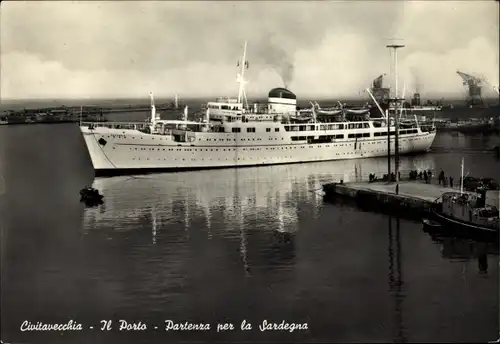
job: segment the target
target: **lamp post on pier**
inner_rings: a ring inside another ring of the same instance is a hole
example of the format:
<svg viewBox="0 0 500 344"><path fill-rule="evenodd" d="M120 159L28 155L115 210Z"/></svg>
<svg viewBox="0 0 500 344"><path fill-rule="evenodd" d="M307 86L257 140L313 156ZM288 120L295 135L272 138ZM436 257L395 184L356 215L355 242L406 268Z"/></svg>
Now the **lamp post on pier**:
<svg viewBox="0 0 500 344"><path fill-rule="evenodd" d="M401 98L398 98L398 67L397 50L405 47L405 45L399 44L390 44L385 46L393 50L394 66L394 79L395 90L393 98L389 99L389 105L394 102L394 108L395 146L395 167L396 189L396 194L400 193L399 192L399 131L398 108L403 106L402 102L405 99ZM390 129L388 129L388 141L389 155L390 153ZM390 121L388 116L388 126ZM388 172L390 179L390 170ZM388 167L390 168L390 162ZM389 159L390 161L390 154Z"/></svg>

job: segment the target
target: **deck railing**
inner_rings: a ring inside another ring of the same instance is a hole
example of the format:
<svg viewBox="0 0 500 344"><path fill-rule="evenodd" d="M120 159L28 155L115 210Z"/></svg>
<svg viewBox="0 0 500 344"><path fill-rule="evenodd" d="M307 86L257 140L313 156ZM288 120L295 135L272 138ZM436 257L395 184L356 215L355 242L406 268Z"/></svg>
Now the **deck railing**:
<svg viewBox="0 0 500 344"><path fill-rule="evenodd" d="M99 127L103 127L113 129L119 129L138 130L142 130L149 126L151 124L144 122L81 122L81 126L92 127L94 128Z"/></svg>

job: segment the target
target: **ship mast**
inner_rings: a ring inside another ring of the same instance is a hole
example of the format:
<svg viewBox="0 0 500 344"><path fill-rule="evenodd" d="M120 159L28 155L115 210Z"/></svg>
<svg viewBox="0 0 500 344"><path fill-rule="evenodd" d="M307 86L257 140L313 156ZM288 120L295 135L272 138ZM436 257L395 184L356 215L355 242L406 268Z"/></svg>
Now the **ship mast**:
<svg viewBox="0 0 500 344"><path fill-rule="evenodd" d="M244 48L244 50L241 65L241 71L238 75L237 80L238 83L239 81L238 103L241 103L242 99L242 95L243 96L245 92L244 87L245 80L244 79L245 68L248 68L248 62L246 61L247 45L247 41L245 41Z"/></svg>

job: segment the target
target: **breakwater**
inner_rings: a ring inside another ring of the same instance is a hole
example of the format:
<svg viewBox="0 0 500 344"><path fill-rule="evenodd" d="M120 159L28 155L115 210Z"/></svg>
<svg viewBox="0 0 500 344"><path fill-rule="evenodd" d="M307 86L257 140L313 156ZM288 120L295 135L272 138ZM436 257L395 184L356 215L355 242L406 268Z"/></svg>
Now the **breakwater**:
<svg viewBox="0 0 500 344"><path fill-rule="evenodd" d="M23 124L46 123L63 123L84 121L89 122L98 121L103 122L107 121L106 114L112 114L138 112L150 112L150 104L136 104L134 105L120 105L107 107L99 106L66 106L35 108L26 108L15 110L7 110L0 114L0 123L5 124ZM183 105L179 104L177 107L173 104L168 103L156 105L156 110L167 112L182 109Z"/></svg>

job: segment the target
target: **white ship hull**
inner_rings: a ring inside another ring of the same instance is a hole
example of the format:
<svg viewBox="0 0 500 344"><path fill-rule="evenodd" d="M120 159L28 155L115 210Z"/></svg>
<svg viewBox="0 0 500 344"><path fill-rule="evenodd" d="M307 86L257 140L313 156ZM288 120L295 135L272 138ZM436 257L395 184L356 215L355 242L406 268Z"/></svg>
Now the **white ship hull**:
<svg viewBox="0 0 500 344"><path fill-rule="evenodd" d="M113 129L105 127L98 127L90 129L86 126L80 126L96 175L112 175L151 172L205 169L210 168L223 168L323 161L387 156L387 137L374 137L373 128L365 129L301 132L285 131L283 125L275 123L272 132L254 133L187 132L195 139L189 142L175 142L172 135L160 135L144 133L138 130ZM417 132L399 136L399 154L410 154L426 152L431 148L436 132ZM326 143L293 142L293 135L311 136L344 134L345 139L335 139ZM348 133L370 133L370 137L348 138ZM394 153L395 145L394 136L391 136L391 152Z"/></svg>

